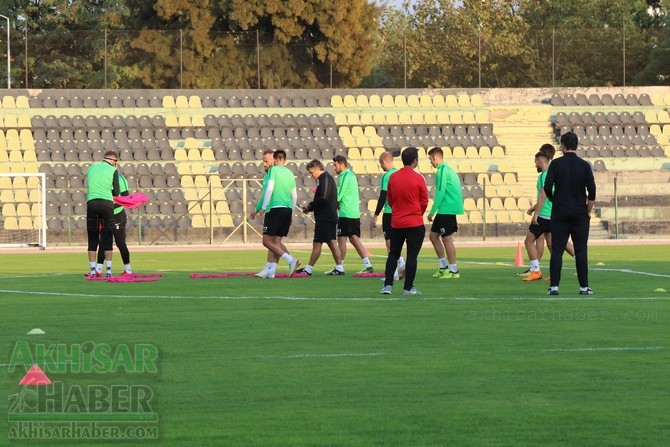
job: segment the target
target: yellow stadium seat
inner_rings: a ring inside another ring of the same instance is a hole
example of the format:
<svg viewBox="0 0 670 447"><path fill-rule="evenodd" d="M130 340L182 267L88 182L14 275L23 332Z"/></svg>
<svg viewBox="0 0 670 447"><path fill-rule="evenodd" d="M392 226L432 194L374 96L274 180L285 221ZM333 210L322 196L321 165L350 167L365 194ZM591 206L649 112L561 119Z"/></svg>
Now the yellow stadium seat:
<svg viewBox="0 0 670 447"><path fill-rule="evenodd" d="M522 223L526 220L523 212L519 210L513 210L509 212L511 222L514 223Z"/></svg>
<svg viewBox="0 0 670 447"><path fill-rule="evenodd" d="M189 127L192 125L190 115L186 114L181 114L178 119L178 122L179 126L184 127Z"/></svg>
<svg viewBox="0 0 670 447"><path fill-rule="evenodd" d="M361 150L360 154L362 159L367 160L376 160L373 149L370 147L362 147Z"/></svg>
<svg viewBox="0 0 670 447"><path fill-rule="evenodd" d="M187 149L191 149L198 148L199 145L197 140L196 139L192 137L189 137L184 140L184 148Z"/></svg>
<svg viewBox="0 0 670 447"><path fill-rule="evenodd" d="M470 197L466 197L463 202L464 210L467 211L472 211L477 209L476 203L474 199Z"/></svg>
<svg viewBox="0 0 670 447"><path fill-rule="evenodd" d="M360 121L361 125L370 125L374 124L374 122L373 115L369 112L362 112L360 115Z"/></svg>
<svg viewBox="0 0 670 447"><path fill-rule="evenodd" d="M427 95L424 94L419 97L419 103L421 107L432 107L433 105L431 96Z"/></svg>
<svg viewBox="0 0 670 447"><path fill-rule="evenodd" d="M424 116L423 112L419 111L418 111L411 113L411 123L414 124L423 124L425 123Z"/></svg>
<svg viewBox="0 0 670 447"><path fill-rule="evenodd" d="M178 95L175 99L175 106L179 108L188 108L189 106L189 102L187 97L183 95Z"/></svg>
<svg viewBox="0 0 670 447"><path fill-rule="evenodd" d="M343 101L344 107L349 108L355 108L356 106L356 100L354 96L352 95L345 95L343 99Z"/></svg>
<svg viewBox="0 0 670 447"><path fill-rule="evenodd" d="M186 150L183 148L176 148L174 152L175 161L186 161L188 160L188 156Z"/></svg>
<svg viewBox="0 0 670 447"><path fill-rule="evenodd" d="M499 172L492 172L490 176L490 183L493 185L501 185L505 184L502 174Z"/></svg>
<svg viewBox="0 0 670 447"><path fill-rule="evenodd" d="M179 120L177 116L173 114L166 114L165 117L165 123L166 127L179 127Z"/></svg>
<svg viewBox="0 0 670 447"><path fill-rule="evenodd" d="M495 214L496 220L499 223L510 223L512 222L510 218L509 212L504 210L497 210Z"/></svg>
<svg viewBox="0 0 670 447"><path fill-rule="evenodd" d="M362 94L356 96L356 106L362 108L366 108L370 106L369 101L367 96Z"/></svg>
<svg viewBox="0 0 670 447"><path fill-rule="evenodd" d="M215 210L217 214L222 215L230 214L230 210L229 207L228 202L224 200L221 200L217 202L215 206Z"/></svg>
<svg viewBox="0 0 670 447"><path fill-rule="evenodd" d="M205 161L214 161L216 160L214 152L211 148L203 148L201 154L202 160Z"/></svg>
<svg viewBox="0 0 670 447"><path fill-rule="evenodd" d="M447 124L451 123L450 118L449 112L442 110L437 112L437 124Z"/></svg>
<svg viewBox="0 0 670 447"><path fill-rule="evenodd" d="M22 96L17 96L15 103L17 109L18 108L30 108L29 100L26 96L20 95Z"/></svg>
<svg viewBox="0 0 670 447"><path fill-rule="evenodd" d="M381 96L374 94L369 97L369 106L372 107L377 108L381 108L382 106Z"/></svg>
<svg viewBox="0 0 670 447"><path fill-rule="evenodd" d="M485 109L481 109L483 110L478 110L475 115L474 122L478 124L482 124L489 123L490 121L489 115L489 111Z"/></svg>
<svg viewBox="0 0 670 447"><path fill-rule="evenodd" d="M221 214L218 216L219 220L220 226L224 228L234 228L234 224L232 216L228 213L224 214Z"/></svg>
<svg viewBox="0 0 670 447"><path fill-rule="evenodd" d="M475 114L471 111L464 111L462 115L462 119L464 123L471 124L476 123Z"/></svg>
<svg viewBox="0 0 670 447"><path fill-rule="evenodd" d="M444 107L446 106L445 97L440 94L436 94L432 99L432 103L434 107Z"/></svg>
<svg viewBox="0 0 670 447"><path fill-rule="evenodd" d="M463 107L469 107L472 105L470 99L469 95L465 94L459 94L457 99L458 101L458 106Z"/></svg>
<svg viewBox="0 0 670 447"><path fill-rule="evenodd" d="M502 210L504 209L504 205L502 199L499 197L492 197L490 200L490 209L495 210Z"/></svg>
<svg viewBox="0 0 670 447"><path fill-rule="evenodd" d="M492 158L492 154L491 149L487 146L482 146L478 148L478 153L480 158L485 159L487 159Z"/></svg>
<svg viewBox="0 0 670 447"><path fill-rule="evenodd" d="M195 187L193 177L190 175L182 175L181 178L181 184L182 188L193 188Z"/></svg>
<svg viewBox="0 0 670 447"><path fill-rule="evenodd" d="M193 162L195 163L191 163L191 174L195 176L198 175L205 175L207 172L207 170L204 163L198 162Z"/></svg>
<svg viewBox="0 0 670 447"><path fill-rule="evenodd" d="M504 183L508 185L516 184L517 182L516 175L513 173L509 172L504 174Z"/></svg>
<svg viewBox="0 0 670 447"><path fill-rule="evenodd" d="M412 122L412 116L410 112L408 111L401 111L398 116L398 120L400 124L411 124Z"/></svg>
<svg viewBox="0 0 670 447"><path fill-rule="evenodd" d="M8 217L16 217L17 213L16 212L16 205L13 203L3 203L2 208L2 214L5 218Z"/></svg>
<svg viewBox="0 0 670 447"><path fill-rule="evenodd" d="M470 102L472 106L476 107L480 107L484 106L483 99L481 95L479 94L472 94L470 98Z"/></svg>
<svg viewBox="0 0 670 447"><path fill-rule="evenodd" d="M17 230L19 229L19 225L17 220L16 217L6 217L4 221L4 228L7 230Z"/></svg>
<svg viewBox="0 0 670 447"><path fill-rule="evenodd" d="M376 209L376 208L378 201L377 199L370 199L369 201L368 199L367 208L368 212L373 213Z"/></svg>
<svg viewBox="0 0 670 447"><path fill-rule="evenodd" d="M204 175L195 175L194 178L194 184L196 188L202 188L206 189L207 194L209 191L209 187L207 177Z"/></svg>
<svg viewBox="0 0 670 447"><path fill-rule="evenodd" d="M482 215L480 211L476 210L473 210L468 213L468 216L470 223L475 224L479 224L483 223Z"/></svg>
<svg viewBox="0 0 670 447"><path fill-rule="evenodd" d="M175 100L171 95L167 95L163 97L162 102L162 107L165 108L172 108L176 107Z"/></svg>
<svg viewBox="0 0 670 447"><path fill-rule="evenodd" d="M465 148L465 154L466 158L473 159L479 158L480 156L478 149L474 146L469 146Z"/></svg>
<svg viewBox="0 0 670 447"><path fill-rule="evenodd" d="M373 116L373 120L374 124L380 125L381 124L386 124L386 113L384 112L375 112Z"/></svg>
<svg viewBox="0 0 670 447"><path fill-rule="evenodd" d="M504 149L500 146L494 146L491 150L491 154L493 158L497 158L501 159L505 158L505 156Z"/></svg>
<svg viewBox="0 0 670 447"><path fill-rule="evenodd" d="M31 210L30 206L26 203L18 203L16 206L16 216L18 217L27 216L31 216Z"/></svg>
<svg viewBox="0 0 670 447"><path fill-rule="evenodd" d="M4 96L2 99L2 108L8 109L9 108L16 108L16 105L14 97L10 96Z"/></svg>
<svg viewBox="0 0 670 447"><path fill-rule="evenodd" d="M203 116L199 115L197 115L192 117L192 126L197 127L206 127Z"/></svg>
<svg viewBox="0 0 670 447"><path fill-rule="evenodd" d="M427 124L431 125L436 124L440 124L437 117L438 115L435 111L429 110L423 112L424 123Z"/></svg>
<svg viewBox="0 0 670 447"><path fill-rule="evenodd" d="M386 115L386 124L393 125L399 125L400 121L398 115L394 112L387 112Z"/></svg>
<svg viewBox="0 0 670 447"><path fill-rule="evenodd" d="M461 146L457 146L452 148L452 154L453 158L461 159L462 158L466 158L465 149Z"/></svg>
<svg viewBox="0 0 670 447"><path fill-rule="evenodd" d="M337 112L334 117L334 121L336 125L342 126L346 126L347 124L347 116L345 113L341 112Z"/></svg>
<svg viewBox="0 0 670 447"><path fill-rule="evenodd" d="M516 198L510 197L505 197L503 204L505 209L509 211L519 209L519 208L515 199Z"/></svg>
<svg viewBox="0 0 670 447"><path fill-rule="evenodd" d="M385 108L390 108L395 107L395 103L392 95L383 95L382 98L382 106Z"/></svg>
<svg viewBox="0 0 670 447"><path fill-rule="evenodd" d="M464 124L463 116L462 116L461 112L457 111L455 111L450 113L450 123L455 124Z"/></svg>
<svg viewBox="0 0 670 447"><path fill-rule="evenodd" d="M204 216L201 214L196 214L192 216L192 219L191 224L193 228L207 228L207 227Z"/></svg>
<svg viewBox="0 0 670 447"><path fill-rule="evenodd" d="M655 93L657 94L652 94L651 98L653 106L661 106L665 105L664 98L663 94Z"/></svg>
<svg viewBox="0 0 670 447"><path fill-rule="evenodd" d="M458 99L455 95L451 94L448 94L445 99L446 107L458 107Z"/></svg>
<svg viewBox="0 0 670 447"><path fill-rule="evenodd" d="M525 213L531 206L531 204L528 198L524 197L519 197L518 200L517 205L518 209L524 212Z"/></svg>
<svg viewBox="0 0 670 447"><path fill-rule="evenodd" d="M332 96L331 97L331 107L335 107L339 108L344 107L343 100L341 96L339 95L334 95Z"/></svg>
<svg viewBox="0 0 670 447"><path fill-rule="evenodd" d="M348 160L350 163L356 160L360 160L362 159L360 149L357 147L350 147L348 151L348 155L347 156Z"/></svg>
<svg viewBox="0 0 670 447"><path fill-rule="evenodd" d="M188 102L188 107L191 108L202 108L202 103L200 97L196 95L193 95L189 97Z"/></svg>
<svg viewBox="0 0 670 447"><path fill-rule="evenodd" d="M418 95L411 94L413 95L408 95L406 99L407 105L409 107L415 108L416 107L421 107L420 101Z"/></svg>
<svg viewBox="0 0 670 447"><path fill-rule="evenodd" d="M405 96L406 95L396 95L394 99L395 108L396 107L407 107L407 100Z"/></svg>

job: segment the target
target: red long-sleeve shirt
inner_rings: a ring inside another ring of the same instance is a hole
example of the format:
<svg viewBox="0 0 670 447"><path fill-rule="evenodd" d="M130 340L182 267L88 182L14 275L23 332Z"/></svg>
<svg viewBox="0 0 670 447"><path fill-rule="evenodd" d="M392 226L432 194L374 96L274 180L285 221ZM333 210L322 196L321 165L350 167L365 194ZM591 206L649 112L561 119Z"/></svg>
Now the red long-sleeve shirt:
<svg viewBox="0 0 670 447"><path fill-rule="evenodd" d="M392 213L391 224L392 228L409 228L423 225L423 215L426 210L428 202L428 193L425 178L409 166L405 166L390 176L387 191L387 200L392 209Z"/></svg>

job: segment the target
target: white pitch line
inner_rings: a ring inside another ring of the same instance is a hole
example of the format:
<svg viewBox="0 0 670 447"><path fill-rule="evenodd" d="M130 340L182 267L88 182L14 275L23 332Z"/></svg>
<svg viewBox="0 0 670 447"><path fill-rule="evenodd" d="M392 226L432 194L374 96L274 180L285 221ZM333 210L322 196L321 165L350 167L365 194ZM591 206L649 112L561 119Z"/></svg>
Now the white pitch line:
<svg viewBox="0 0 670 447"><path fill-rule="evenodd" d="M380 352L375 352L371 353L344 353L322 354L301 354L289 355L284 358L320 358L327 357L325 358L338 357L356 357L375 356L379 356L384 355Z"/></svg>
<svg viewBox="0 0 670 447"><path fill-rule="evenodd" d="M37 291L28 291L0 289L0 293L9 293L22 295L53 296L92 298L143 299L192 299L233 300L261 300L296 301L378 301L382 302L399 301L452 301L493 302L526 301L530 302L539 301L586 301L592 303L610 301L670 301L670 296L630 297L597 297L593 296L585 297L507 297L503 298L485 297L421 297L403 298L402 296L394 297L307 297L285 296L217 296L151 295L123 295L101 294L64 293Z"/></svg>
<svg viewBox="0 0 670 447"><path fill-rule="evenodd" d="M539 350L536 352L584 352L607 351L642 351L659 350L663 350L667 348L660 346L655 347L606 347L602 348L596 347L574 348L568 348L546 349Z"/></svg>

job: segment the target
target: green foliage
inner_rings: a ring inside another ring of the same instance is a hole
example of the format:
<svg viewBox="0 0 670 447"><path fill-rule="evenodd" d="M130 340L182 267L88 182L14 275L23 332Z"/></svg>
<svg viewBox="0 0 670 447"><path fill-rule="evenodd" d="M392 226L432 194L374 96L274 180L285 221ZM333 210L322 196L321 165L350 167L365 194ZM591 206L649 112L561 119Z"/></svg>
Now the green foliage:
<svg viewBox="0 0 670 447"><path fill-rule="evenodd" d="M660 42L652 49L647 66L634 77L632 81L632 85L670 85L670 37Z"/></svg>

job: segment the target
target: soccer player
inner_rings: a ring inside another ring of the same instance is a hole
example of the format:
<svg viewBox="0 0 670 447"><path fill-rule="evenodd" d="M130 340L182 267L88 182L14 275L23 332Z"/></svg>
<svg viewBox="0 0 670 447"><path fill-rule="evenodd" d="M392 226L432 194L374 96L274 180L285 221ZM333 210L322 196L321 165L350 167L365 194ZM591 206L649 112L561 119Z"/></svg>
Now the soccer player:
<svg viewBox="0 0 670 447"><path fill-rule="evenodd" d="M380 155L379 160L380 166L384 173L380 180L380 192L371 226L373 228L377 228L377 220L379 215L383 209L382 222L382 230L387 250L387 255L390 248L390 242L392 231L391 223L392 211L390 206L387 201L387 189L390 176L398 170L393 165L393 156L391 152L386 151ZM398 266L394 274L394 279L397 280L404 278L405 262L401 255L398 259Z"/></svg>
<svg viewBox="0 0 670 447"><path fill-rule="evenodd" d="M393 211L391 225L393 230L390 242L390 250L386 262L384 286L381 290L380 294L391 294L394 277L394 273L403 246L407 241L407 256L403 291L403 295L417 295L421 293L413 286L417 268L417 260L425 235L425 226L423 220L423 215L426 210L428 202L428 194L425 178L414 170L418 164L418 150L414 147L408 147L402 152L401 156L404 167L392 175L389 179L387 199Z"/></svg>
<svg viewBox="0 0 670 447"><path fill-rule="evenodd" d="M112 261L113 229L115 225L113 196L119 196L119 175L116 168L118 161L118 154L114 151L106 151L103 160L90 166L87 172L87 225L89 273L90 278L96 278L97 250L99 245L102 248L107 269L111 277Z"/></svg>
<svg viewBox="0 0 670 447"><path fill-rule="evenodd" d="M253 220L260 211L267 188L267 184L270 177L270 169L275 165L274 152L272 149L267 149L263 151L262 161L265 174L262 183L261 198L257 204L255 210L251 213L250 218ZM272 251L268 250L266 264L262 270L255 274L256 277L267 278L268 272L272 265L278 263L279 259ZM281 246L284 251L288 251L288 250L282 241Z"/></svg>
<svg viewBox="0 0 670 447"><path fill-rule="evenodd" d="M310 257L309 264L296 271L311 276L313 272L313 268L321 254L323 243L326 243L331 251L336 266L332 271L326 272L327 275L338 276L345 275L342 258L337 241L337 224L338 220L337 205L337 187L334 179L325 169L324 165L318 160L314 159L307 164L306 168L309 173L317 182L317 186L315 190L313 200L301 210L305 213L314 212L315 226L312 251Z"/></svg>
<svg viewBox="0 0 670 447"><path fill-rule="evenodd" d="M434 147L427 152L432 166L437 169L435 177L435 196L433 205L427 217L428 221L432 223L429 237L437 256L439 264L439 269L432 277L441 279L457 279L461 277L457 267L456 250L453 240L453 235L458 229L456 215L464 214L463 201L460 179L458 175L444 160L443 150L439 147Z"/></svg>
<svg viewBox="0 0 670 447"><path fill-rule="evenodd" d="M337 232L338 236L338 242L343 262L346 256L347 246L347 239L351 242L363 262L363 269L358 273L373 273L374 269L367 255L368 252L360 239L360 203L358 182L354 173L349 169L347 159L342 155L336 155L333 159L335 171L338 175L337 196L339 211L338 228Z"/></svg>
<svg viewBox="0 0 670 447"><path fill-rule="evenodd" d="M554 160L549 166L543 189L548 199L552 201L551 225L552 239L552 246L550 264L550 282L549 295L558 295L562 266L562 257L569 237L572 237L575 253L575 261L579 285L579 295L592 295L594 291L589 287L588 276L588 254L587 250L590 222L590 215L596 199L596 187L591 165L577 156L578 136L572 132L567 132L561 136L561 148L564 154L561 158Z"/></svg>
<svg viewBox="0 0 670 447"><path fill-rule="evenodd" d="M122 275L132 274L130 262L130 253L126 241L126 235L127 215L123 206L117 204L114 209L115 222L113 230L113 237L124 264L124 271ZM125 196L129 195L128 181L122 174L118 174L119 180L120 196ZM102 267L104 260L104 252L100 246L98 253L96 272L96 276L102 276ZM111 267L106 270L106 277L112 277Z"/></svg>
<svg viewBox="0 0 670 447"><path fill-rule="evenodd" d="M286 153L282 150L278 150L273 153L274 165L270 170L265 193L262 199L260 211L254 211L251 216L252 220L257 214L263 218L263 245L275 255L277 260L284 259L289 267L289 276L293 275L300 262L297 258L293 257L284 247L281 239L288 234L292 219L293 210L297 201L297 189L294 174L284 166L286 161ZM275 277L278 262L271 262L266 274L262 277L270 279Z"/></svg>
<svg viewBox="0 0 670 447"><path fill-rule="evenodd" d="M527 210L527 214L532 216L531 224L524 243L531 263L531 268L517 275L524 277L523 281L532 281L541 279L542 276L539 265L543 255L545 242L550 252L551 250L551 234L550 229L551 207L551 201L546 200L546 195L543 188L547 170L549 165L555 154L555 149L553 145L549 144L543 144L535 157L535 162L536 168L539 174L536 186L537 188L537 203ZM566 245L566 250L570 255L574 257L574 250L572 242L568 241ZM545 279L550 280L550 276Z"/></svg>

